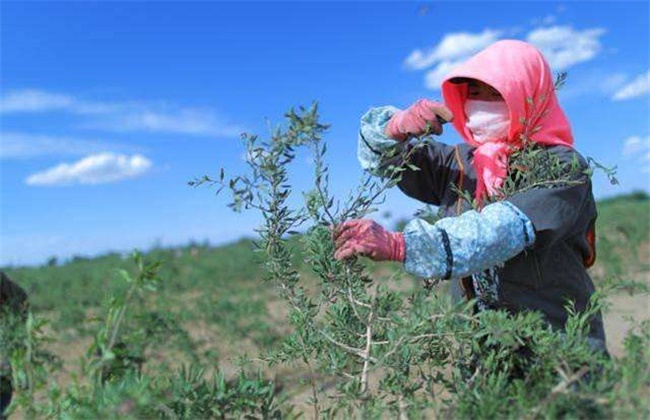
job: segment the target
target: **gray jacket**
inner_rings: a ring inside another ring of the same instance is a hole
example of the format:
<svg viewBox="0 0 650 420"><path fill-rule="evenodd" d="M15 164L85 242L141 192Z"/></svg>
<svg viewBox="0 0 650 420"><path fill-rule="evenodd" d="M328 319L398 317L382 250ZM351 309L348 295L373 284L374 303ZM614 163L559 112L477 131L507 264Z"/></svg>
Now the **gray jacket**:
<svg viewBox="0 0 650 420"><path fill-rule="evenodd" d="M2 271L0 271L0 309L5 310L9 310L15 314L23 315L27 307L27 294L21 287L16 284Z"/></svg>
<svg viewBox="0 0 650 420"><path fill-rule="evenodd" d="M524 310L540 311L554 328L563 329L568 316L565 306L571 300L578 310L584 310L595 289L587 270L595 258L594 240L587 240L594 232L594 225L597 214L590 178L584 171L589 167L584 158L573 149L563 146L552 146L547 149L563 163L570 165L576 158L580 168L577 184L547 188L536 188L505 198L529 218L535 228L536 238L533 247L508 260L498 271L500 280L498 292L499 298L498 306L514 313ZM398 186L405 194L420 201L438 206L442 209L445 216L457 216L470 209L469 204L457 194L451 185L455 185L461 190L474 194L476 187L476 176L471 162L473 149L465 144L454 146L434 142L413 152L411 163L421 169L417 171L406 169ZM591 320L590 337L605 344L605 337L601 314L599 314ZM466 293L471 295L471 282L462 282ZM461 290L455 286L456 293Z"/></svg>

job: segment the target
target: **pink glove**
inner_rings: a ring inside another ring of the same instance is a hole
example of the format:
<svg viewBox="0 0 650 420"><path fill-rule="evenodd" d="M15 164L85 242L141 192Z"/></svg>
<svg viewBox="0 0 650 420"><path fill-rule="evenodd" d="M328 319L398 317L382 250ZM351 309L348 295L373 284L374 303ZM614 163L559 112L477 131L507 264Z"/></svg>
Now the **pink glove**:
<svg viewBox="0 0 650 420"><path fill-rule="evenodd" d="M402 111L397 111L388 122L384 133L391 138L402 142L412 136L419 136L427 133L427 128L432 134L439 135L442 133L442 123L453 120L453 115L449 109L441 103L425 99L420 99L407 109Z"/></svg>
<svg viewBox="0 0 650 420"><path fill-rule="evenodd" d="M381 226L372 220L362 219L357 219L348 221L336 227L334 234L335 245L336 247L335 258L339 260L348 258L358 255L366 256L376 261L396 261L403 262L405 257L405 243L403 235L398 232L388 232Z"/></svg>

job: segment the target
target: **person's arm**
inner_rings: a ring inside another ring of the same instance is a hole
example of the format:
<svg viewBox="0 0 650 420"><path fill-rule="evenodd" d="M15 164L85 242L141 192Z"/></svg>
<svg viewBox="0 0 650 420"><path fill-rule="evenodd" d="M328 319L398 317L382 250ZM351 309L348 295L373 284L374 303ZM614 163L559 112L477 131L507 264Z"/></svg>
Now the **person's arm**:
<svg viewBox="0 0 650 420"><path fill-rule="evenodd" d="M595 259L594 240L589 241L588 233L597 215L588 172L588 164L574 149L559 146L550 149L565 168L566 182L559 182L555 185L534 187L515 194L502 201L488 205L479 213L471 211L457 217L443 219L432 226L416 219L407 225L404 231L406 247L405 268L414 274L441 278L460 277L471 274L504 262L517 255L524 249L539 250L552 246L557 242L571 238L579 245L586 265Z"/></svg>
<svg viewBox="0 0 650 420"><path fill-rule="evenodd" d="M550 149L566 169L566 182L545 187L539 186L514 194L503 201L486 206L480 213L470 211L458 217L443 219L432 226L416 219L407 225L404 231L406 247L405 269L415 274L444 278L464 276L506 261L526 248L539 250L552 246L557 242L570 239L580 247L586 265L592 264L595 257L594 238L589 239L589 229L593 229L593 225L597 215L595 202L592 195L587 163L575 150L565 147L555 147ZM445 264L440 255L445 255L452 264Z"/></svg>
<svg viewBox="0 0 650 420"><path fill-rule="evenodd" d="M535 233L530 220L512 204L507 202L489 204L480 212L472 210L455 217L448 217L431 224L419 219L414 219L406 225L403 233L387 231L375 222L367 219L360 219L348 221L337 227L334 233L336 247L335 258L342 259L362 255L377 261L402 261L406 270L419 277L446 279L464 277L498 265L517 255L535 242Z"/></svg>
<svg viewBox="0 0 650 420"><path fill-rule="evenodd" d="M388 175L386 171L389 157L400 153L405 150L407 143L398 141L389 137L386 133L386 124L399 109L392 106L378 107L372 108L363 115L360 122L360 129L358 139L358 145L357 156L362 168L374 176L384 177Z"/></svg>
<svg viewBox="0 0 650 420"><path fill-rule="evenodd" d="M387 168L391 165L397 165L402 163L404 154L408 153L410 157L408 163L417 167L418 171L407 167L405 171L401 173L401 179L398 186L408 196L429 204L440 205L452 183L457 183L463 170L459 164L459 158L465 160L467 151L465 147L460 154L456 147L433 141L428 141L426 145L416 147L408 141L399 141L392 138L387 134L387 127L396 112L400 112L396 107L387 106L372 109L362 116L358 142L358 158L363 169L374 175L383 177L389 175Z"/></svg>
<svg viewBox="0 0 650 420"><path fill-rule="evenodd" d="M532 223L516 206L506 202L489 204L479 212L473 210L456 217L443 218L432 225L420 219L415 219L408 223L403 231L405 246L404 268L409 272L419 277L447 279L464 277L498 265L517 255L535 242L535 234Z"/></svg>

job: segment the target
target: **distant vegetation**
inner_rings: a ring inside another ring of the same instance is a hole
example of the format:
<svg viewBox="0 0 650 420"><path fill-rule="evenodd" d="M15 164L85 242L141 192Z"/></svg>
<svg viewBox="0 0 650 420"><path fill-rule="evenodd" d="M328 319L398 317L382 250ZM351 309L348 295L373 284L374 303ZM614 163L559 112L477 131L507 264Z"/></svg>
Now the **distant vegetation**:
<svg viewBox="0 0 650 420"><path fill-rule="evenodd" d="M644 192L637 192L627 195L623 195L603 200L598 203L597 238L598 266L595 271L611 276L633 276L640 271L650 271L650 196Z"/></svg>
<svg viewBox="0 0 650 420"><path fill-rule="evenodd" d="M280 342L287 331L282 306L273 287L259 281L263 274L259 256L252 252L252 241L244 239L233 244L217 247L196 243L171 249L158 248L147 252L144 259L161 261L159 291L145 298L147 305L131 310L129 326L124 332L139 333L147 346L127 348L122 356L127 360L137 361L145 356L156 365L179 368L181 364L200 363L211 367L210 371L223 375L217 368L227 365L235 373L234 359L245 354L253 358ZM9 267L4 270L29 292L33 311L52 323L48 334L60 343L49 351L58 351L66 369L73 369L77 361L68 359L67 354L83 354L83 347L93 335L99 325L92 317L100 315L112 296L124 295L130 284L120 280L117 270L126 270L134 274L132 260L117 254L109 254L95 258L75 258L61 265L51 263L38 267ZM637 273L649 270L650 199L645 192L608 199L598 203L598 262L592 271L599 281L612 276L625 280L634 280ZM248 373L253 379L229 373L230 383L223 382L223 396L231 391L234 400L222 400L227 412L251 412L232 404L242 392L257 393L260 401L270 402L281 387L307 388L307 383L301 385L300 372L285 371L276 376L275 385L253 371ZM112 404L124 404L124 394L129 390L109 389L102 404L86 401L86 415L108 415L115 412ZM182 375L198 375L192 380L202 387L217 386L203 373L193 370ZM167 388L181 387L187 377L166 377ZM410 287L419 287L417 279L410 279ZM305 271L306 279L314 275ZM294 261L300 267L302 261Z"/></svg>
<svg viewBox="0 0 650 420"><path fill-rule="evenodd" d="M264 301L275 294L257 281L264 275L260 259L252 252L252 239L243 239L230 245L214 246L204 243L192 243L182 247L152 249L143 256L148 259L162 261L160 269L161 284L169 298L180 303L185 295L194 293L200 296L198 306L204 307L213 303L214 298L222 308L235 307L230 318L237 317L241 311L236 306L245 307L249 317L265 319ZM94 258L76 257L60 265L48 263L38 267L4 267L4 271L28 291L33 309L39 312L51 312L55 325L64 328L68 327L83 328L87 310L100 307L111 296L124 290L126 286L114 278L117 269L128 269L132 266L131 259L115 252ZM592 272L598 282L609 276L632 278L637 272L650 270L650 197L644 191L611 198L598 202L597 243L598 260ZM183 319L209 316L201 309L195 306L183 308ZM297 259L294 263L300 266L302 262Z"/></svg>

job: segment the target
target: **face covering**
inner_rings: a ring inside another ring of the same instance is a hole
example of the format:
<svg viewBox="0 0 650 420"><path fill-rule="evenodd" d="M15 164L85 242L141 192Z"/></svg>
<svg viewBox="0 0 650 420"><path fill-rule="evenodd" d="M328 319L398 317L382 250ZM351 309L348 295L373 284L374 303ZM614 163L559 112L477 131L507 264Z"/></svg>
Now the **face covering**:
<svg viewBox="0 0 650 420"><path fill-rule="evenodd" d="M490 141L506 140L509 131L510 123L509 109L505 101L487 101L468 99L465 103L465 112L467 119L466 126L471 132L475 141L480 144L483 144Z"/></svg>

